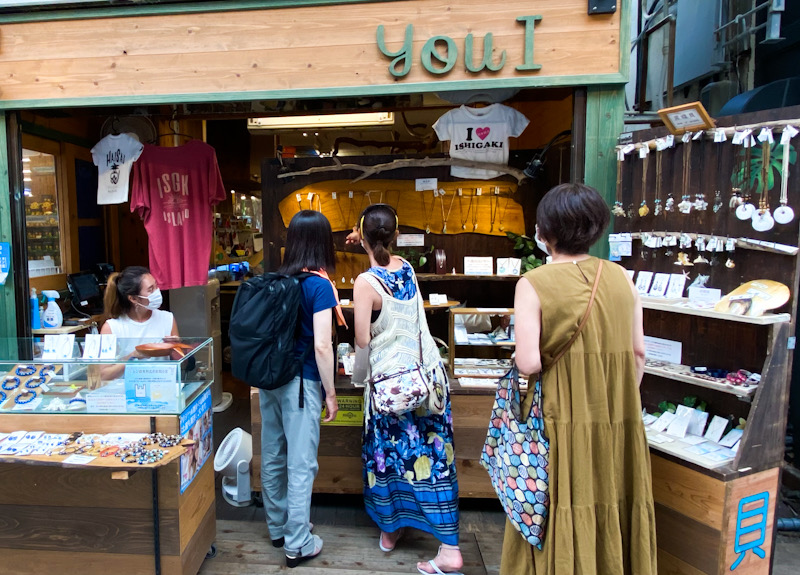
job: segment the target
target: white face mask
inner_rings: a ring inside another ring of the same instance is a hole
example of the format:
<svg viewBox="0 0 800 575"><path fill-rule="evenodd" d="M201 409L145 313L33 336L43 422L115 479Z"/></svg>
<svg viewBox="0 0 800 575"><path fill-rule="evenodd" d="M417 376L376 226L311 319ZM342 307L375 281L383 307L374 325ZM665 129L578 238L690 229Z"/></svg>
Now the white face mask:
<svg viewBox="0 0 800 575"><path fill-rule="evenodd" d="M538 231L538 227L537 225L534 239L536 243L540 250L542 250L545 254L550 255L550 253L544 241L540 239Z"/></svg>
<svg viewBox="0 0 800 575"><path fill-rule="evenodd" d="M137 304L148 309L153 310L159 310L163 302L163 297L160 289L156 288L149 296L145 296L148 300L148 305ZM141 298L146 298L143 296L137 296Z"/></svg>

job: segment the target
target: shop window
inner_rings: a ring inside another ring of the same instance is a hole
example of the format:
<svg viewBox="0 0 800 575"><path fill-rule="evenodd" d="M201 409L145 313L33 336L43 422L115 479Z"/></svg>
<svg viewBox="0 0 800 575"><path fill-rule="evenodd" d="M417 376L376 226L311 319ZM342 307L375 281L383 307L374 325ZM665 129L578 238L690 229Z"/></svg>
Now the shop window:
<svg viewBox="0 0 800 575"><path fill-rule="evenodd" d="M60 208L58 198L56 156L45 152L24 148L23 153L22 167L25 202L29 273L31 277L58 274L62 272L62 239L60 231Z"/></svg>

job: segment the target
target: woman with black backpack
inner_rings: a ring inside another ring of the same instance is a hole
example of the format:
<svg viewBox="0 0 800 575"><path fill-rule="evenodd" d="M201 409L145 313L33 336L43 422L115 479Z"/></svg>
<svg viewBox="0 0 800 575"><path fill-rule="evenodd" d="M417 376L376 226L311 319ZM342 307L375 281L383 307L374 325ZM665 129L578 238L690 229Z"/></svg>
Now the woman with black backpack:
<svg viewBox="0 0 800 575"><path fill-rule="evenodd" d="M294 351L296 357L303 358L302 372L281 387L259 390L262 422L261 475L265 514L273 546L284 548L287 567L294 567L320 553L323 546L323 539L311 533L310 508L313 483L318 469L317 455L320 433L320 416L324 394L327 422L335 420L338 408L334 384L334 358L331 328L334 308L338 305L338 297L326 272L334 272L333 236L329 221L320 212L303 209L293 217L288 228L285 254L279 272L292 277L308 271L301 281L302 295L300 299L299 332ZM303 402L298 401L302 389Z"/></svg>

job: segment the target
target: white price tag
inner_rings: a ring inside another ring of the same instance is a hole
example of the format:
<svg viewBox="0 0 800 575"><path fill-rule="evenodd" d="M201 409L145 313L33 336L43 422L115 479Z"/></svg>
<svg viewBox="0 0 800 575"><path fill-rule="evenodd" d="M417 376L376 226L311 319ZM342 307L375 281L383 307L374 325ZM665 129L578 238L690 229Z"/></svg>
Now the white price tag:
<svg viewBox="0 0 800 575"><path fill-rule="evenodd" d="M438 178L416 178L415 181L415 190L417 191L438 190Z"/></svg>

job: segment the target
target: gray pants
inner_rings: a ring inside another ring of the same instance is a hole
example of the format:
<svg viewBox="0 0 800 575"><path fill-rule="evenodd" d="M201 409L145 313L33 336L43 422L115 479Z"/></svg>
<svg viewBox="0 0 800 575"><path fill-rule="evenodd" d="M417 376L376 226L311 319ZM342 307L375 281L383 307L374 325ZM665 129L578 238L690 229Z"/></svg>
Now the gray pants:
<svg viewBox="0 0 800 575"><path fill-rule="evenodd" d="M309 530L310 508L313 483L318 470L317 454L319 442L322 401L321 383L304 378L304 409L299 408L299 392L300 378L296 377L286 385L274 390L260 390L260 407L262 419L261 454L261 471L262 491L267 523L271 539L285 538L285 552L293 555L298 554L306 555L314 552L314 541Z"/></svg>

